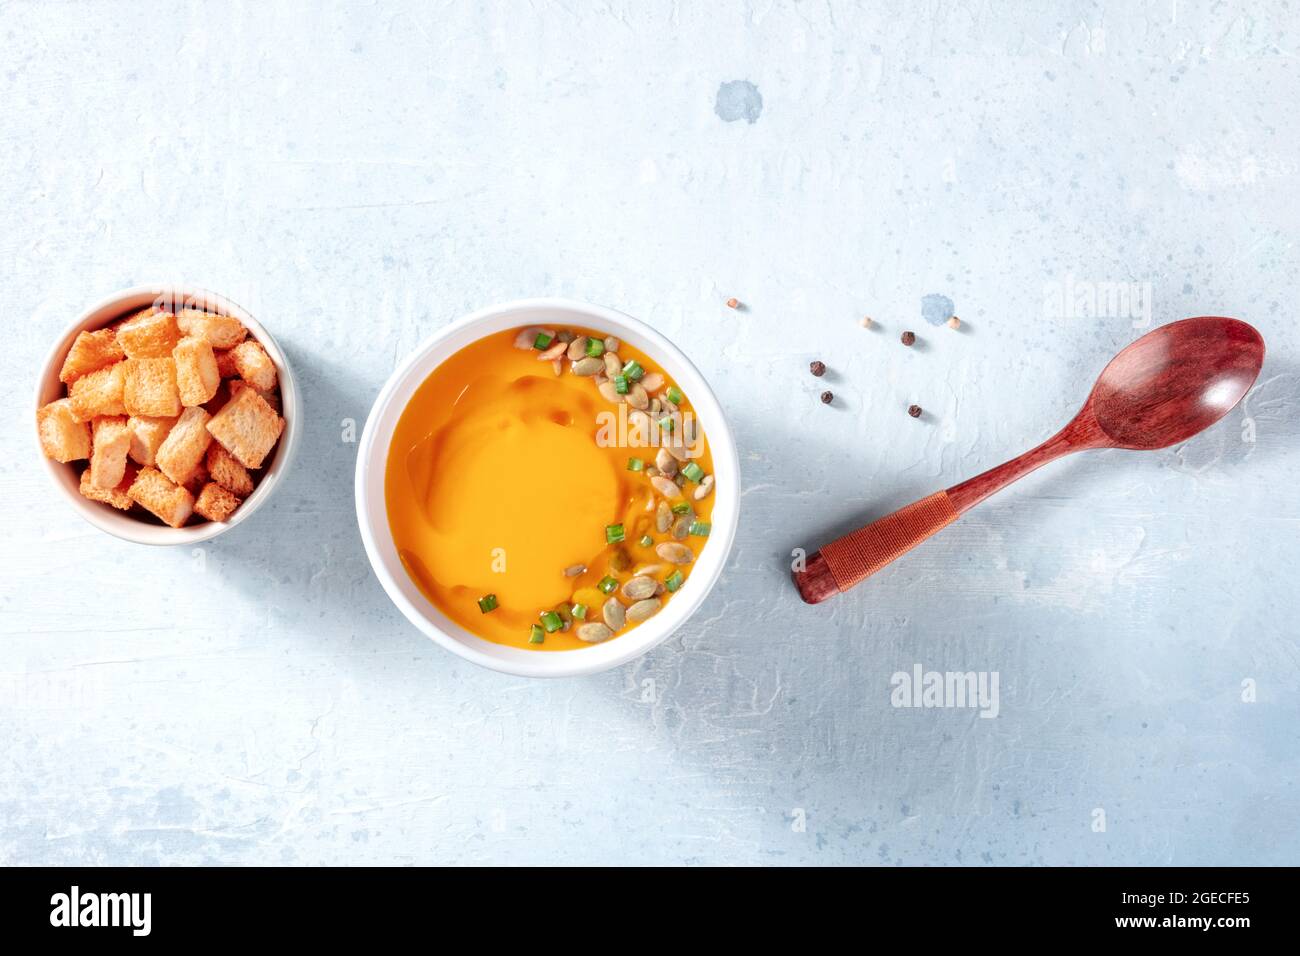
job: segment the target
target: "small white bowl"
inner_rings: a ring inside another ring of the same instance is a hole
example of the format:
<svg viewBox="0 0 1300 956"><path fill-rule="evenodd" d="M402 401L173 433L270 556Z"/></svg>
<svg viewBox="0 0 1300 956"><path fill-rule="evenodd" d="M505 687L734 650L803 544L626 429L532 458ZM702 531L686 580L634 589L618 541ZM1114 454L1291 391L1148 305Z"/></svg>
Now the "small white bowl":
<svg viewBox="0 0 1300 956"><path fill-rule="evenodd" d="M712 390L690 360L665 337L642 322L614 310L572 300L539 298L512 302L483 309L457 320L428 339L393 373L378 396L365 425L358 452L355 487L357 512L362 538L375 573L391 599L411 623L439 645L469 661L504 673L532 677L558 677L590 674L618 666L660 644L699 608L721 573L732 546L739 517L740 467L732 432ZM568 651L540 652L498 644L476 636L453 621L429 601L407 575L396 550L387 518L385 491L386 463L394 428L413 393L437 367L460 349L492 333L528 325L552 327L589 327L624 340L653 358L687 395L710 445L716 478L711 532L683 587L659 614L627 633L600 644Z"/></svg>
<svg viewBox="0 0 1300 956"><path fill-rule="evenodd" d="M227 522L211 522L177 528L157 524L84 497L79 490L80 472L85 468L85 462L60 463L47 458L41 449L34 411L32 417L37 453L61 496L90 524L121 539L146 545L189 545L212 539L248 519L271 495L295 456L299 436L300 396L285 355L265 328L243 309L220 295L190 286L161 285L135 287L111 295L83 312L68 328L51 349L45 361L36 388L36 409L66 394L58 375L72 342L80 331L96 330L161 301L213 311L239 319L264 348L276 367L285 428L253 491Z"/></svg>

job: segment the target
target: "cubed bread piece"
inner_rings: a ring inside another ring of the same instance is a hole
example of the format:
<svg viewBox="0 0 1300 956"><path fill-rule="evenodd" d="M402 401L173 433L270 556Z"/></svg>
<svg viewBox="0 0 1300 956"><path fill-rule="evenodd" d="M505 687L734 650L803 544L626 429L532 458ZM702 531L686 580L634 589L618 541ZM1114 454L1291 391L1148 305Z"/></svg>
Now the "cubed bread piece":
<svg viewBox="0 0 1300 956"><path fill-rule="evenodd" d="M268 453L274 446L284 428L285 422L254 389L243 388L233 392L231 400L207 423L208 432L246 468L259 469Z"/></svg>
<svg viewBox="0 0 1300 956"><path fill-rule="evenodd" d="M205 410L199 407L191 407L184 410L156 452L156 467L173 482L183 485L189 480L201 462L212 438L205 426L212 419Z"/></svg>
<svg viewBox="0 0 1300 956"><path fill-rule="evenodd" d="M223 350L214 350L214 355L216 360L219 376L223 379L235 377L239 374L234 362L233 350L229 349Z"/></svg>
<svg viewBox="0 0 1300 956"><path fill-rule="evenodd" d="M246 468L218 442L214 441L208 448L205 463L211 479L239 498L244 498L251 494L254 488L253 481Z"/></svg>
<svg viewBox="0 0 1300 956"><path fill-rule="evenodd" d="M64 463L76 460L89 458L91 451L91 433L89 424L73 414L70 399L64 398L47 404L37 411L38 430L42 450L48 458Z"/></svg>
<svg viewBox="0 0 1300 956"><path fill-rule="evenodd" d="M178 390L182 404L187 407L202 405L213 398L221 381L213 349L206 340L187 336L179 342L172 353L175 364Z"/></svg>
<svg viewBox="0 0 1300 956"><path fill-rule="evenodd" d="M192 309L186 309L179 312L177 316L179 327L185 335L203 338L216 349L231 349L246 338L248 331L238 319L214 314Z"/></svg>
<svg viewBox="0 0 1300 956"><path fill-rule="evenodd" d="M155 468L145 467L140 470L127 492L130 498L171 526L179 528L187 521L193 510L194 498L186 489L175 484Z"/></svg>
<svg viewBox="0 0 1300 956"><path fill-rule="evenodd" d="M126 368L123 398L126 413L133 416L174 417L181 413L182 407L177 386L175 361L170 357L154 358L128 359L124 364Z"/></svg>
<svg viewBox="0 0 1300 956"><path fill-rule="evenodd" d="M247 340L234 347L231 351L235 365L240 377L254 387L262 391L274 389L277 380L275 366L261 344L253 340Z"/></svg>
<svg viewBox="0 0 1300 956"><path fill-rule="evenodd" d="M125 358L125 354L116 337L116 332L111 327L95 331L82 331L77 336L68 352L60 372L60 382L69 383L84 375L120 361Z"/></svg>
<svg viewBox="0 0 1300 956"><path fill-rule="evenodd" d="M117 509L126 511L132 507L133 501L127 493L137 474L137 469L132 465L127 463L122 481L116 487L109 489L103 489L95 486L91 479L91 469L87 468L82 472L80 483L80 493L89 499L108 504Z"/></svg>
<svg viewBox="0 0 1300 956"><path fill-rule="evenodd" d="M150 308L125 321L117 329L117 338L128 358L136 359L169 357L182 336L175 316L172 312Z"/></svg>
<svg viewBox="0 0 1300 956"><path fill-rule="evenodd" d="M172 416L162 417L132 416L127 422L133 436L129 452L130 457L140 465L156 466L156 452L178 419Z"/></svg>
<svg viewBox="0 0 1300 956"><path fill-rule="evenodd" d="M92 424L92 450L90 468L91 482L95 487L106 490L115 488L124 477L131 440L131 434L125 416L97 417Z"/></svg>
<svg viewBox="0 0 1300 956"><path fill-rule="evenodd" d="M183 486L192 494L196 496L200 493L202 489L211 479L208 471L204 462L200 461Z"/></svg>
<svg viewBox="0 0 1300 956"><path fill-rule="evenodd" d="M81 421L89 421L95 417L121 415L125 413L124 390L126 362L119 362L112 365L84 375L76 379L69 388L69 398L73 414Z"/></svg>
<svg viewBox="0 0 1300 956"><path fill-rule="evenodd" d="M194 510L202 516L212 521L225 522L240 504L240 499L215 482L208 482L199 494L195 503Z"/></svg>
<svg viewBox="0 0 1300 956"><path fill-rule="evenodd" d="M246 389L254 391L278 414L282 411L278 389L265 390L259 389L240 378L229 380L229 387L232 397L239 389Z"/></svg>

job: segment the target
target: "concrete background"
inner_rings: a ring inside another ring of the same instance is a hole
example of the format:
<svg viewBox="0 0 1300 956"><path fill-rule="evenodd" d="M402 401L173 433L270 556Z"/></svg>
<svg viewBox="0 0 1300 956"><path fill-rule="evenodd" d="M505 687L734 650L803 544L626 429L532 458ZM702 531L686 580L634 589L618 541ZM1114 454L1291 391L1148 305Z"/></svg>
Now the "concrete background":
<svg viewBox="0 0 1300 956"><path fill-rule="evenodd" d="M955 3L609 3L0 3L0 198L3 202L0 510L0 863L562 863L1199 864L1300 863L1297 436L1300 177L1300 17L1293 3L1034 4L1023 12ZM393 365L431 331L477 306L531 294L583 297L637 314L676 339L709 376L735 424L746 478L741 529L728 571L698 616L661 648L620 671L543 684L483 672L434 647L401 619L371 575L355 529L348 419L359 425ZM197 552L133 547L95 532L56 499L32 451L31 388L45 349L81 308L115 289L152 281L196 282L245 304L291 353L310 413L297 469L257 518ZM1194 314L1233 314L1258 325L1270 353L1249 400L1213 431L1164 453L1096 453L1052 466L998 497L852 595L810 610L788 584L789 553L997 463L1042 439L1071 416L1106 359L1142 331L1144 309L1087 308L1087 290L1149 282L1152 324ZM923 669L998 672L1000 714L891 706L891 674ZM965 326L930 325L951 307Z"/></svg>

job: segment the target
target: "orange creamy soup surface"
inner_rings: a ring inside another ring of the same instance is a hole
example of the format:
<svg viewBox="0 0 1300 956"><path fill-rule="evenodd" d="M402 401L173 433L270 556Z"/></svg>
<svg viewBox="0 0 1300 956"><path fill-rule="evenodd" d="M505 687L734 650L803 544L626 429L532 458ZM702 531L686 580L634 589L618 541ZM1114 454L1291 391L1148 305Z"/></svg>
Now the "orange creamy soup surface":
<svg viewBox="0 0 1300 956"><path fill-rule="evenodd" d="M398 552L409 576L429 600L467 630L494 642L536 650L571 650L617 637L656 615L684 585L709 534L714 482L710 450L687 397L649 356L596 330L532 327L493 334L453 354L420 385L397 422L387 460L385 487L388 518Z"/></svg>

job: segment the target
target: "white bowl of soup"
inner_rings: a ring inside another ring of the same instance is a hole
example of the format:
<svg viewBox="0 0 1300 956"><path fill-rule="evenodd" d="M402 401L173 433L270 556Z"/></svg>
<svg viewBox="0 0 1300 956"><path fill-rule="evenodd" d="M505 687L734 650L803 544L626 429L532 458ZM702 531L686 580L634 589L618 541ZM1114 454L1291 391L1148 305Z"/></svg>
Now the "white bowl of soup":
<svg viewBox="0 0 1300 956"><path fill-rule="evenodd" d="M356 504L362 539L376 575L397 608L427 637L466 660L509 674L544 677L589 674L617 666L659 645L703 604L728 559L739 517L739 461L731 430L710 387L684 353L650 326L615 310L563 299L529 299L494 306L463 317L426 340L389 378L372 408L361 438L356 469Z"/></svg>

